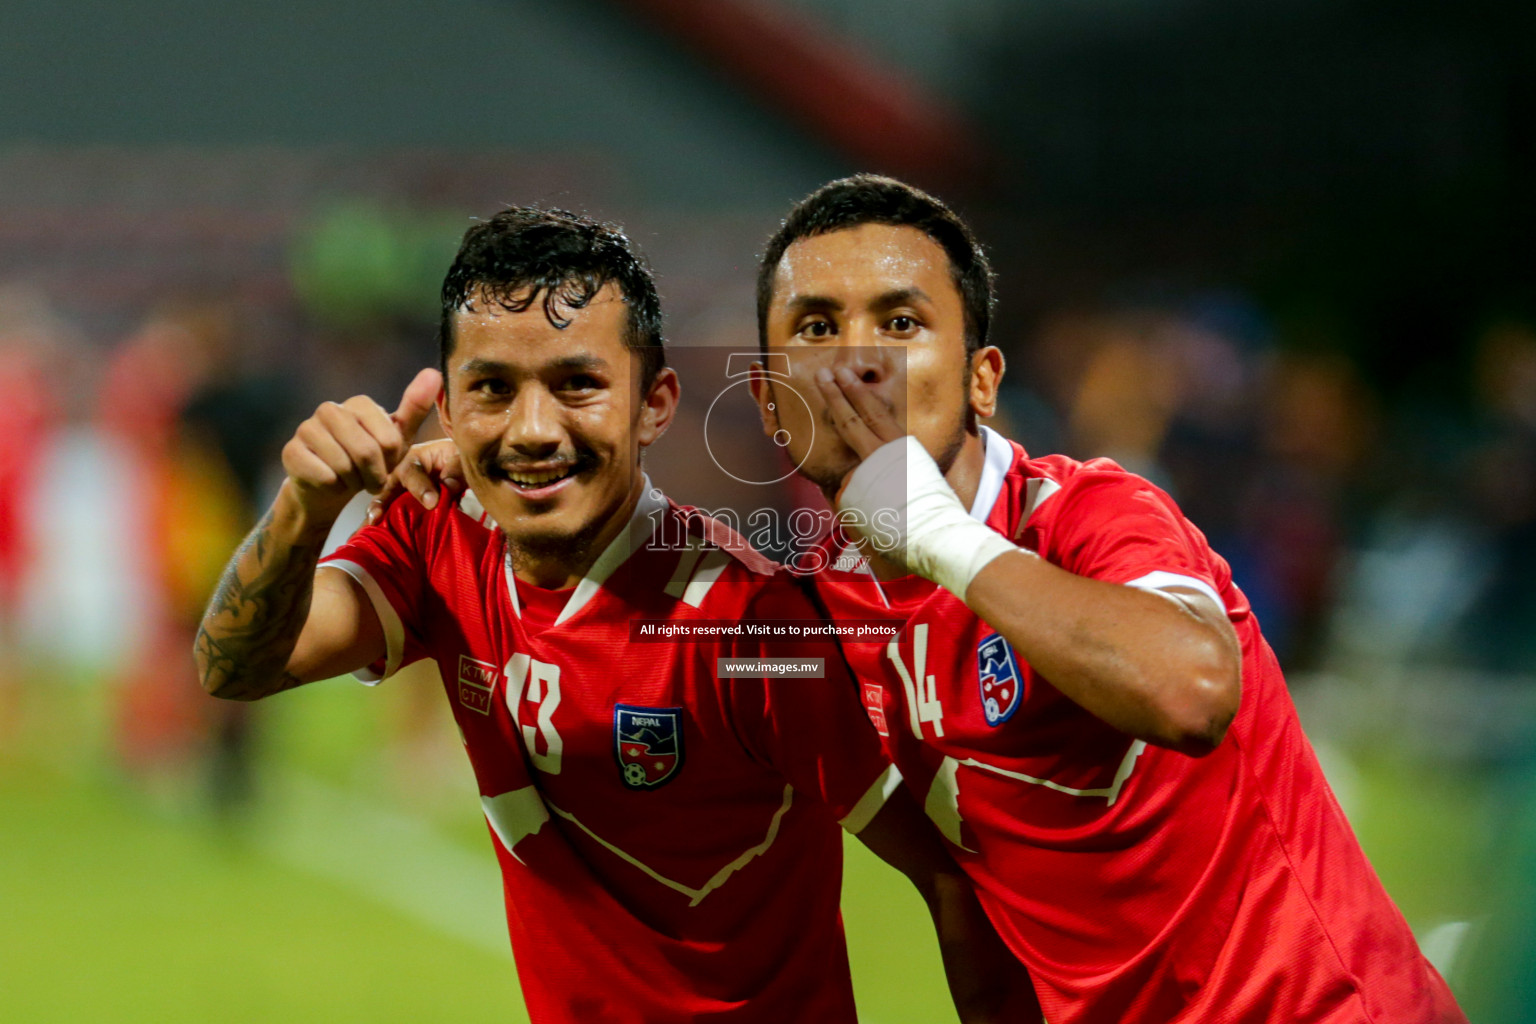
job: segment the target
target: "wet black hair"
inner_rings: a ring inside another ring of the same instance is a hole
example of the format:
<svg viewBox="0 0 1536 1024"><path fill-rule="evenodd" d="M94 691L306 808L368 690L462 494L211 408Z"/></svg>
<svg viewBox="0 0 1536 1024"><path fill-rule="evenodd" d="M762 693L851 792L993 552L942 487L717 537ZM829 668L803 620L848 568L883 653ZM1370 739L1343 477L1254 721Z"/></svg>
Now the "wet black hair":
<svg viewBox="0 0 1536 1024"><path fill-rule="evenodd" d="M454 316L479 300L493 301L510 312L523 312L539 300L550 323L562 329L571 322L559 311L584 308L609 282L617 285L629 313L624 343L639 354L641 393L646 393L665 364L663 321L659 298L650 268L620 227L563 210L516 206L507 208L466 230L456 256L442 283L439 334L440 367L446 375L454 343Z"/></svg>

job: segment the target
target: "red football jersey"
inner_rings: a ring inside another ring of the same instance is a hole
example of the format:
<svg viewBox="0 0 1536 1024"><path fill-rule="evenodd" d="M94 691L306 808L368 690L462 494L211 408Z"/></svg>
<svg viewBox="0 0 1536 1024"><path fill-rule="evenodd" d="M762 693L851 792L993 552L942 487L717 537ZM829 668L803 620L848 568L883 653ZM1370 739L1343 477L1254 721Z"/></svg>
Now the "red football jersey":
<svg viewBox="0 0 1536 1024"><path fill-rule="evenodd" d="M510 934L525 999L535 1022L854 1021L855 1014L840 918L841 826L855 833L874 816L901 778L880 750L835 647L720 639L703 642L632 643L631 620L815 618L810 602L795 584L717 521L654 496L648 488L632 519L574 590L540 592L512 576L503 534L490 524L472 493L429 512L413 501L396 501L381 524L363 529L325 563L358 579L384 623L388 652L375 677L424 656L436 660L474 771L503 874ZM826 679L716 679L717 657L824 657Z"/></svg>
<svg viewBox="0 0 1536 1024"><path fill-rule="evenodd" d="M897 642L846 647L869 712L893 759L973 880L998 930L1032 973L1049 1024L1076 1022L1436 1022L1465 1020L1361 851L1303 732L1275 659L1226 565L1162 490L1106 460L1031 459L1022 448L986 429L986 466L971 514L1057 566L1086 577L1144 588L1195 587L1222 603L1244 652L1242 705L1222 745L1203 759L1148 745L1111 728L1061 694L955 596L918 576L878 584L841 537L828 540L816 591L836 619L894 614L907 621Z"/></svg>

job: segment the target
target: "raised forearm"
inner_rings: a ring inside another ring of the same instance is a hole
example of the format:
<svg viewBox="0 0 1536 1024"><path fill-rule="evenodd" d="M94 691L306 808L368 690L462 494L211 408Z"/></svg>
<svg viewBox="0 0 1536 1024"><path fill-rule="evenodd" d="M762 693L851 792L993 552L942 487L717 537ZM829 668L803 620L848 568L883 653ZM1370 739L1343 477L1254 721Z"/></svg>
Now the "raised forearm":
<svg viewBox="0 0 1536 1024"><path fill-rule="evenodd" d="M286 476L273 505L227 566L200 626L194 649L201 682L208 694L231 699L252 700L367 664L381 653L384 643L376 614L362 610L352 584L328 584L316 601L316 566L331 527L352 496L364 489L378 493L442 389L440 372L426 368L408 385L395 412L389 414L367 396L355 396L342 403L324 402L299 427L282 451Z"/></svg>
<svg viewBox="0 0 1536 1024"><path fill-rule="evenodd" d="M291 493L291 482L285 484L273 506L253 530L227 566L200 625L195 644L195 656L202 685L212 696L251 701L307 682L289 671L289 663L309 613L316 566L331 524L310 521Z"/></svg>
<svg viewBox="0 0 1536 1024"><path fill-rule="evenodd" d="M1154 593L1076 576L1023 551L998 557L979 572L965 593L966 603L1009 642L1020 655L1069 698L1115 728L1155 744L1199 755L1215 749L1235 713L1240 693L1241 653L1230 626L1207 596Z"/></svg>
<svg viewBox="0 0 1536 1024"><path fill-rule="evenodd" d="M1150 742L1200 756L1218 745L1238 706L1241 658L1235 635L1219 604L1200 591L1151 593L1074 575L1013 545L1007 538L972 518L945 476L917 438L903 434L870 449L874 439L857 449L865 460L848 476L837 499L840 512L879 558L871 563L882 578L912 571L934 581L962 599L1040 673L1073 701L1115 728ZM863 412L845 402L853 419L871 420L867 400ZM834 399L838 388L824 381L823 393ZM882 514L890 517L889 529L879 529Z"/></svg>

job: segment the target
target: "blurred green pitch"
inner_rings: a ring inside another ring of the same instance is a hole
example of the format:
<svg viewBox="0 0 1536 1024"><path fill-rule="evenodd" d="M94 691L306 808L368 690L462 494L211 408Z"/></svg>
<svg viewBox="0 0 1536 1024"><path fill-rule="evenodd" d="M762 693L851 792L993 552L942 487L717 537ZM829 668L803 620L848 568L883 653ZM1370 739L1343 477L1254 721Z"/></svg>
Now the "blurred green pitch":
<svg viewBox="0 0 1536 1024"><path fill-rule="evenodd" d="M110 758L112 693L103 686L33 673L24 685L0 690L0 1022L311 1022L526 1021L505 936L497 871L465 759L433 676L400 677L372 692L348 680L317 684L258 704L260 799L247 815L222 820L208 811L195 765L127 777ZM1420 934L1448 922L1496 920L1512 892L1501 871L1490 871L1491 817L1510 808L1490 801L1488 780L1419 763L1405 750L1350 751L1346 807L1384 882ZM921 902L904 880L849 840L843 910L861 1019L868 1024L953 1023L932 933ZM1484 957L1474 940L1455 961L1449 978L1472 1013L1511 987L1505 956ZM1494 1010L1472 1016L1483 1024L1526 1019ZM1465 992L1463 978L1493 975Z"/></svg>
<svg viewBox="0 0 1536 1024"><path fill-rule="evenodd" d="M244 819L221 821L204 808L198 775L183 768L127 779L109 758L111 694L100 686L36 676L3 702L0 748L0 1020L22 1022L315 1022L526 1021L506 940L494 859L463 755L432 679L398 679L372 693L349 681L318 684L259 705L262 802ZM954 1021L926 912L907 882L849 841L844 911L861 1019L871 1024Z"/></svg>

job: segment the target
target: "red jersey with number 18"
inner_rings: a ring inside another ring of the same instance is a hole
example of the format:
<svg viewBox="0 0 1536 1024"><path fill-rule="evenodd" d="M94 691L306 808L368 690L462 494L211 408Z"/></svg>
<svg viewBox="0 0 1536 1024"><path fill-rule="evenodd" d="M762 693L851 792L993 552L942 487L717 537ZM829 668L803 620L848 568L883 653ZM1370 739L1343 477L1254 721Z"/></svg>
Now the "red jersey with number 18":
<svg viewBox="0 0 1536 1024"><path fill-rule="evenodd" d="M509 930L527 1006L535 1022L784 1021L852 1022L855 1016L839 913L841 842L838 824L855 833L875 815L899 780L864 719L852 682L830 648L736 638L646 644L631 638L631 621L806 619L816 615L798 587L716 520L667 503L648 488L631 521L572 592L541 591L515 580L501 532L491 526L472 495L429 512L413 501L395 501L381 524L363 529L324 564L351 574L368 594L385 629L388 653L376 677L425 656L436 660L474 771L503 874ZM717 658L824 656L826 679L717 679Z"/></svg>
<svg viewBox="0 0 1536 1024"><path fill-rule="evenodd" d="M1141 588L1193 587L1224 606L1240 640L1244 664L1241 707L1222 745L1202 759L1147 745L1107 726L1058 691L956 597L919 576L876 583L841 537L825 544L816 589L832 617L860 619L895 614L906 621L901 636L887 646L846 646L872 720L899 768L973 880L1001 935L1032 973L1049 1024L1240 1022L1420 1024L1465 1020L1360 849L1302 730L1277 664L1227 566L1163 492L1106 460L1032 459L1021 449L986 429L986 465L972 515L1057 566L1082 576Z"/></svg>

